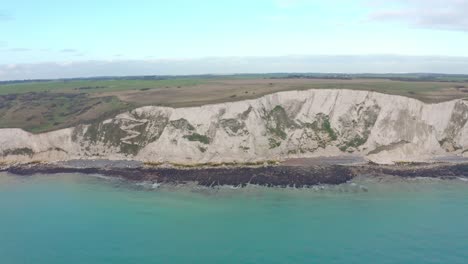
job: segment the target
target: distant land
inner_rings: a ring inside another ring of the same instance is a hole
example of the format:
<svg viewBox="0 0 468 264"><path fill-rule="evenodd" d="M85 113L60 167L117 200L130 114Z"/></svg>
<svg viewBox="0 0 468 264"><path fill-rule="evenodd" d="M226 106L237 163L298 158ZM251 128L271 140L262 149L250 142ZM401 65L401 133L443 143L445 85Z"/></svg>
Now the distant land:
<svg viewBox="0 0 468 264"><path fill-rule="evenodd" d="M232 78L308 78L312 79L316 78L321 79L346 79L363 78L367 79L374 78L378 78L394 80L421 81L453 81L468 82L468 74L452 74L430 73L361 73L357 74L343 73L298 73L290 72L288 73L260 73L254 74L250 73L240 74L211 74L189 75L153 75L131 76L100 76L92 77L70 78L46 79L30 79L18 80L0 81L0 84L28 83L35 82L68 81L91 80L95 81L112 80L157 80L180 79L209 79Z"/></svg>

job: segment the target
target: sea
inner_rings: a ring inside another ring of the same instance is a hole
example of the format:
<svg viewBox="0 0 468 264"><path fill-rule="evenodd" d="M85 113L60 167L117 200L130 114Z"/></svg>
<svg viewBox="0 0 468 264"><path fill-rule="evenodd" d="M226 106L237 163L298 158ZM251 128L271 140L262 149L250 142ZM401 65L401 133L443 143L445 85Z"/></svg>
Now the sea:
<svg viewBox="0 0 468 264"><path fill-rule="evenodd" d="M36 264L149 263L411 263L468 263L468 182L462 180L441 180L420 178L411 180L404 180L392 177L375 179L364 178L339 186L323 186L305 189L258 187L260 186L207 188L194 185L161 185L150 183L136 183L94 175L66 174L22 176L0 173L0 264L30 263Z"/></svg>

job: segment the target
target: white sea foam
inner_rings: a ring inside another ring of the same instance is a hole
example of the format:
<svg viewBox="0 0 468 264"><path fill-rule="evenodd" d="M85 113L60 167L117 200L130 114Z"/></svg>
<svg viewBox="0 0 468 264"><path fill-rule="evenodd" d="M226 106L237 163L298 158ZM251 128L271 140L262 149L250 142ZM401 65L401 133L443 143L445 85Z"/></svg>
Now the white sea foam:
<svg viewBox="0 0 468 264"><path fill-rule="evenodd" d="M109 180L118 179L115 177L106 176L99 174L88 174L86 175L94 178L95 178L107 180Z"/></svg>
<svg viewBox="0 0 468 264"><path fill-rule="evenodd" d="M412 179L415 179L413 180L422 181L440 181L443 179L432 177L416 177Z"/></svg>

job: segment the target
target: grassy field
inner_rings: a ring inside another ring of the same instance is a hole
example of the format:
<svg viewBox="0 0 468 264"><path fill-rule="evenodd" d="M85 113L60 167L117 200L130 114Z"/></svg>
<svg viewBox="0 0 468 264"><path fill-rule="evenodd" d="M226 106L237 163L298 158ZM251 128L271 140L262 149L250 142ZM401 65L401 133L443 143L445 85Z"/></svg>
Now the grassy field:
<svg viewBox="0 0 468 264"><path fill-rule="evenodd" d="M31 132L40 132L73 126L80 123L93 121L112 114L131 108L131 104L119 100L115 97L110 97L90 98L84 94L36 93L28 93L24 94L16 94L5 96L0 96L0 127L6 128L17 127L22 128Z"/></svg>
<svg viewBox="0 0 468 264"><path fill-rule="evenodd" d="M203 80L189 79L171 79L167 80L104 80L100 81L96 80L55 81L43 82L18 83L14 84L6 84L0 85L0 95L11 94L35 92L46 92L69 93L89 93L117 91L141 90L163 88L168 88L184 86L192 86L198 84L203 83Z"/></svg>
<svg viewBox="0 0 468 264"><path fill-rule="evenodd" d="M404 75L405 80L400 80L403 76L393 75L387 77L379 76L357 76L360 78L345 76L324 76L320 79L316 76L298 77L284 74L274 75L248 75L172 78L160 80L126 79L84 80L65 80L0 84L0 128L14 127L21 128L33 132L43 132L72 126L82 123L93 122L139 106L148 105L155 105L175 107L198 106L206 104L228 102L256 98L279 91L317 89L340 89L367 90L410 97L429 103L468 97L468 84L465 76L438 76L436 81L429 81L418 75Z"/></svg>

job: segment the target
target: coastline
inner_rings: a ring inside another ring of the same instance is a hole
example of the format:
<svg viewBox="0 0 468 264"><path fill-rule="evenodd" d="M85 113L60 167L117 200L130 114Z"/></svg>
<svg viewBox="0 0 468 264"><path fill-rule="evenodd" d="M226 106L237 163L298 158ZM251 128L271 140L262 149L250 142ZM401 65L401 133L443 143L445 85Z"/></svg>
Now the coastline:
<svg viewBox="0 0 468 264"><path fill-rule="evenodd" d="M357 177L376 178L386 176L391 176L403 178L433 178L451 180L462 178L468 179L468 163L403 163L392 165L383 165L372 163L339 164L325 163L300 163L292 165L285 163L275 165L267 164L260 166L219 166L209 167L205 166L181 168L158 166L145 166L139 163L128 162L118 167L119 161L101 161L93 164L86 161L74 161L73 166L62 163L35 163L11 165L0 167L0 171L22 176L27 176L39 174L77 173L86 174L97 174L109 177L119 178L134 182L149 182L161 184L182 184L195 183L201 186L212 187L226 185L244 187L250 184L271 187L292 187L303 188L321 185L337 185L346 183Z"/></svg>

